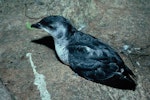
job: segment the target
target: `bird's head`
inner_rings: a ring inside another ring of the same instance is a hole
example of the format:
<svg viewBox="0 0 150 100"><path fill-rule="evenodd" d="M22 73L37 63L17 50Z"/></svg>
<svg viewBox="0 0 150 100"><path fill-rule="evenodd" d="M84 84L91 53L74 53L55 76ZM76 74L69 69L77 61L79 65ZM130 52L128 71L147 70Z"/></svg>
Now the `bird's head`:
<svg viewBox="0 0 150 100"><path fill-rule="evenodd" d="M71 32L77 29L73 28L73 27L68 20L61 16L50 16L43 18L41 21L36 23L37 24L33 24L30 26L38 29L42 29L49 33L54 39L57 38L55 39L61 38L71 33L73 33Z"/></svg>

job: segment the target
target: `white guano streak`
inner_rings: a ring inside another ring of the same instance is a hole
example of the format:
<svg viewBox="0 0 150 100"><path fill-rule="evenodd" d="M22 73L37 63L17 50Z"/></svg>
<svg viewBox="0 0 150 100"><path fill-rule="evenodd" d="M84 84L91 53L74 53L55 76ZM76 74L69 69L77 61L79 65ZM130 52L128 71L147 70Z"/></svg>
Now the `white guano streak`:
<svg viewBox="0 0 150 100"><path fill-rule="evenodd" d="M31 66L33 70L33 72L35 77L34 84L38 86L37 87L40 92L40 94L41 100L51 100L51 96L49 92L48 92L46 87L45 76L43 74L39 74L36 70L36 66L34 64L32 60L32 54L31 53L27 53L26 55L29 59Z"/></svg>

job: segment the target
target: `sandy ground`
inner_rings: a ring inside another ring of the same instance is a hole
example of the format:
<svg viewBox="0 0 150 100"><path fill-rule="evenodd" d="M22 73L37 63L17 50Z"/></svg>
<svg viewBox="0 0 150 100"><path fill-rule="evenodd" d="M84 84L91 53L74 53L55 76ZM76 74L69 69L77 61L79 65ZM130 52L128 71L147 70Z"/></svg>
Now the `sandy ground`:
<svg viewBox="0 0 150 100"><path fill-rule="evenodd" d="M3 82L0 82L0 99L3 100L150 100L150 26L150 0L81 0L15 0L0 0L0 78ZM75 73L67 66L63 64L58 60L54 51L54 47L52 38L48 36L46 32L40 30L32 29L27 26L31 23L34 23L38 21L42 18L49 15L61 15L65 17L70 20L76 28L85 27L81 30L88 34L90 34L98 38L102 41L112 46L121 56L129 67L134 72L137 77L137 81L138 85L135 91L117 89L103 85L91 82L80 77L75 75ZM125 45L131 46L128 51L132 53L126 54L119 53L123 50L122 48Z"/></svg>

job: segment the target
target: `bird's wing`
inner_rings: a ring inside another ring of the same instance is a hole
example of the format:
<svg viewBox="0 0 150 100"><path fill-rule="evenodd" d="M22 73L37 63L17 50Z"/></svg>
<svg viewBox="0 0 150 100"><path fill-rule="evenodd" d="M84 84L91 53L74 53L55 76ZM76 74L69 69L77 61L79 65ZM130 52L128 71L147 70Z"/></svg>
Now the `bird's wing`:
<svg viewBox="0 0 150 100"><path fill-rule="evenodd" d="M102 79L107 79L113 76L119 69L118 65L114 62L111 62L109 57L103 54L104 51L102 50L97 50L97 49L95 50L90 47L90 46L77 44L76 45L72 45L68 46L69 54L69 60L70 66L75 72L84 77L91 80Z"/></svg>

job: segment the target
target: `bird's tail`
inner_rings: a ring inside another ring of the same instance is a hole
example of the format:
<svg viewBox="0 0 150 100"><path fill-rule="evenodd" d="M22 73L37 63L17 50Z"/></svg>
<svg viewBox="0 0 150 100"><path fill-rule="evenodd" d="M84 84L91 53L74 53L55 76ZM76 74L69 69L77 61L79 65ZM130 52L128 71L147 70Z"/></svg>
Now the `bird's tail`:
<svg viewBox="0 0 150 100"><path fill-rule="evenodd" d="M122 77L124 78L120 77L119 80L119 84L122 89L126 89L135 90L136 88L136 84L137 86L135 79L135 74L134 77L132 77L129 75L127 76ZM133 76L133 75L132 74L132 76Z"/></svg>
<svg viewBox="0 0 150 100"><path fill-rule="evenodd" d="M125 72L123 74L123 78L120 78L121 81L125 82L125 84L129 85L127 87L132 90L135 90L137 83L136 84L137 78L136 77L130 69L126 66L125 67Z"/></svg>
<svg viewBox="0 0 150 100"><path fill-rule="evenodd" d="M121 74L117 74L111 78L106 80L101 81L100 83L102 84L116 88L130 90L135 90L137 85L136 81L136 77L133 73L129 68L125 66L124 72Z"/></svg>
<svg viewBox="0 0 150 100"><path fill-rule="evenodd" d="M137 85L135 81L129 76L123 76L125 77L121 76L117 75L119 76L115 76L111 78L106 80L100 81L100 83L108 86L120 89L129 90L133 90L133 92L136 88L136 84Z"/></svg>

